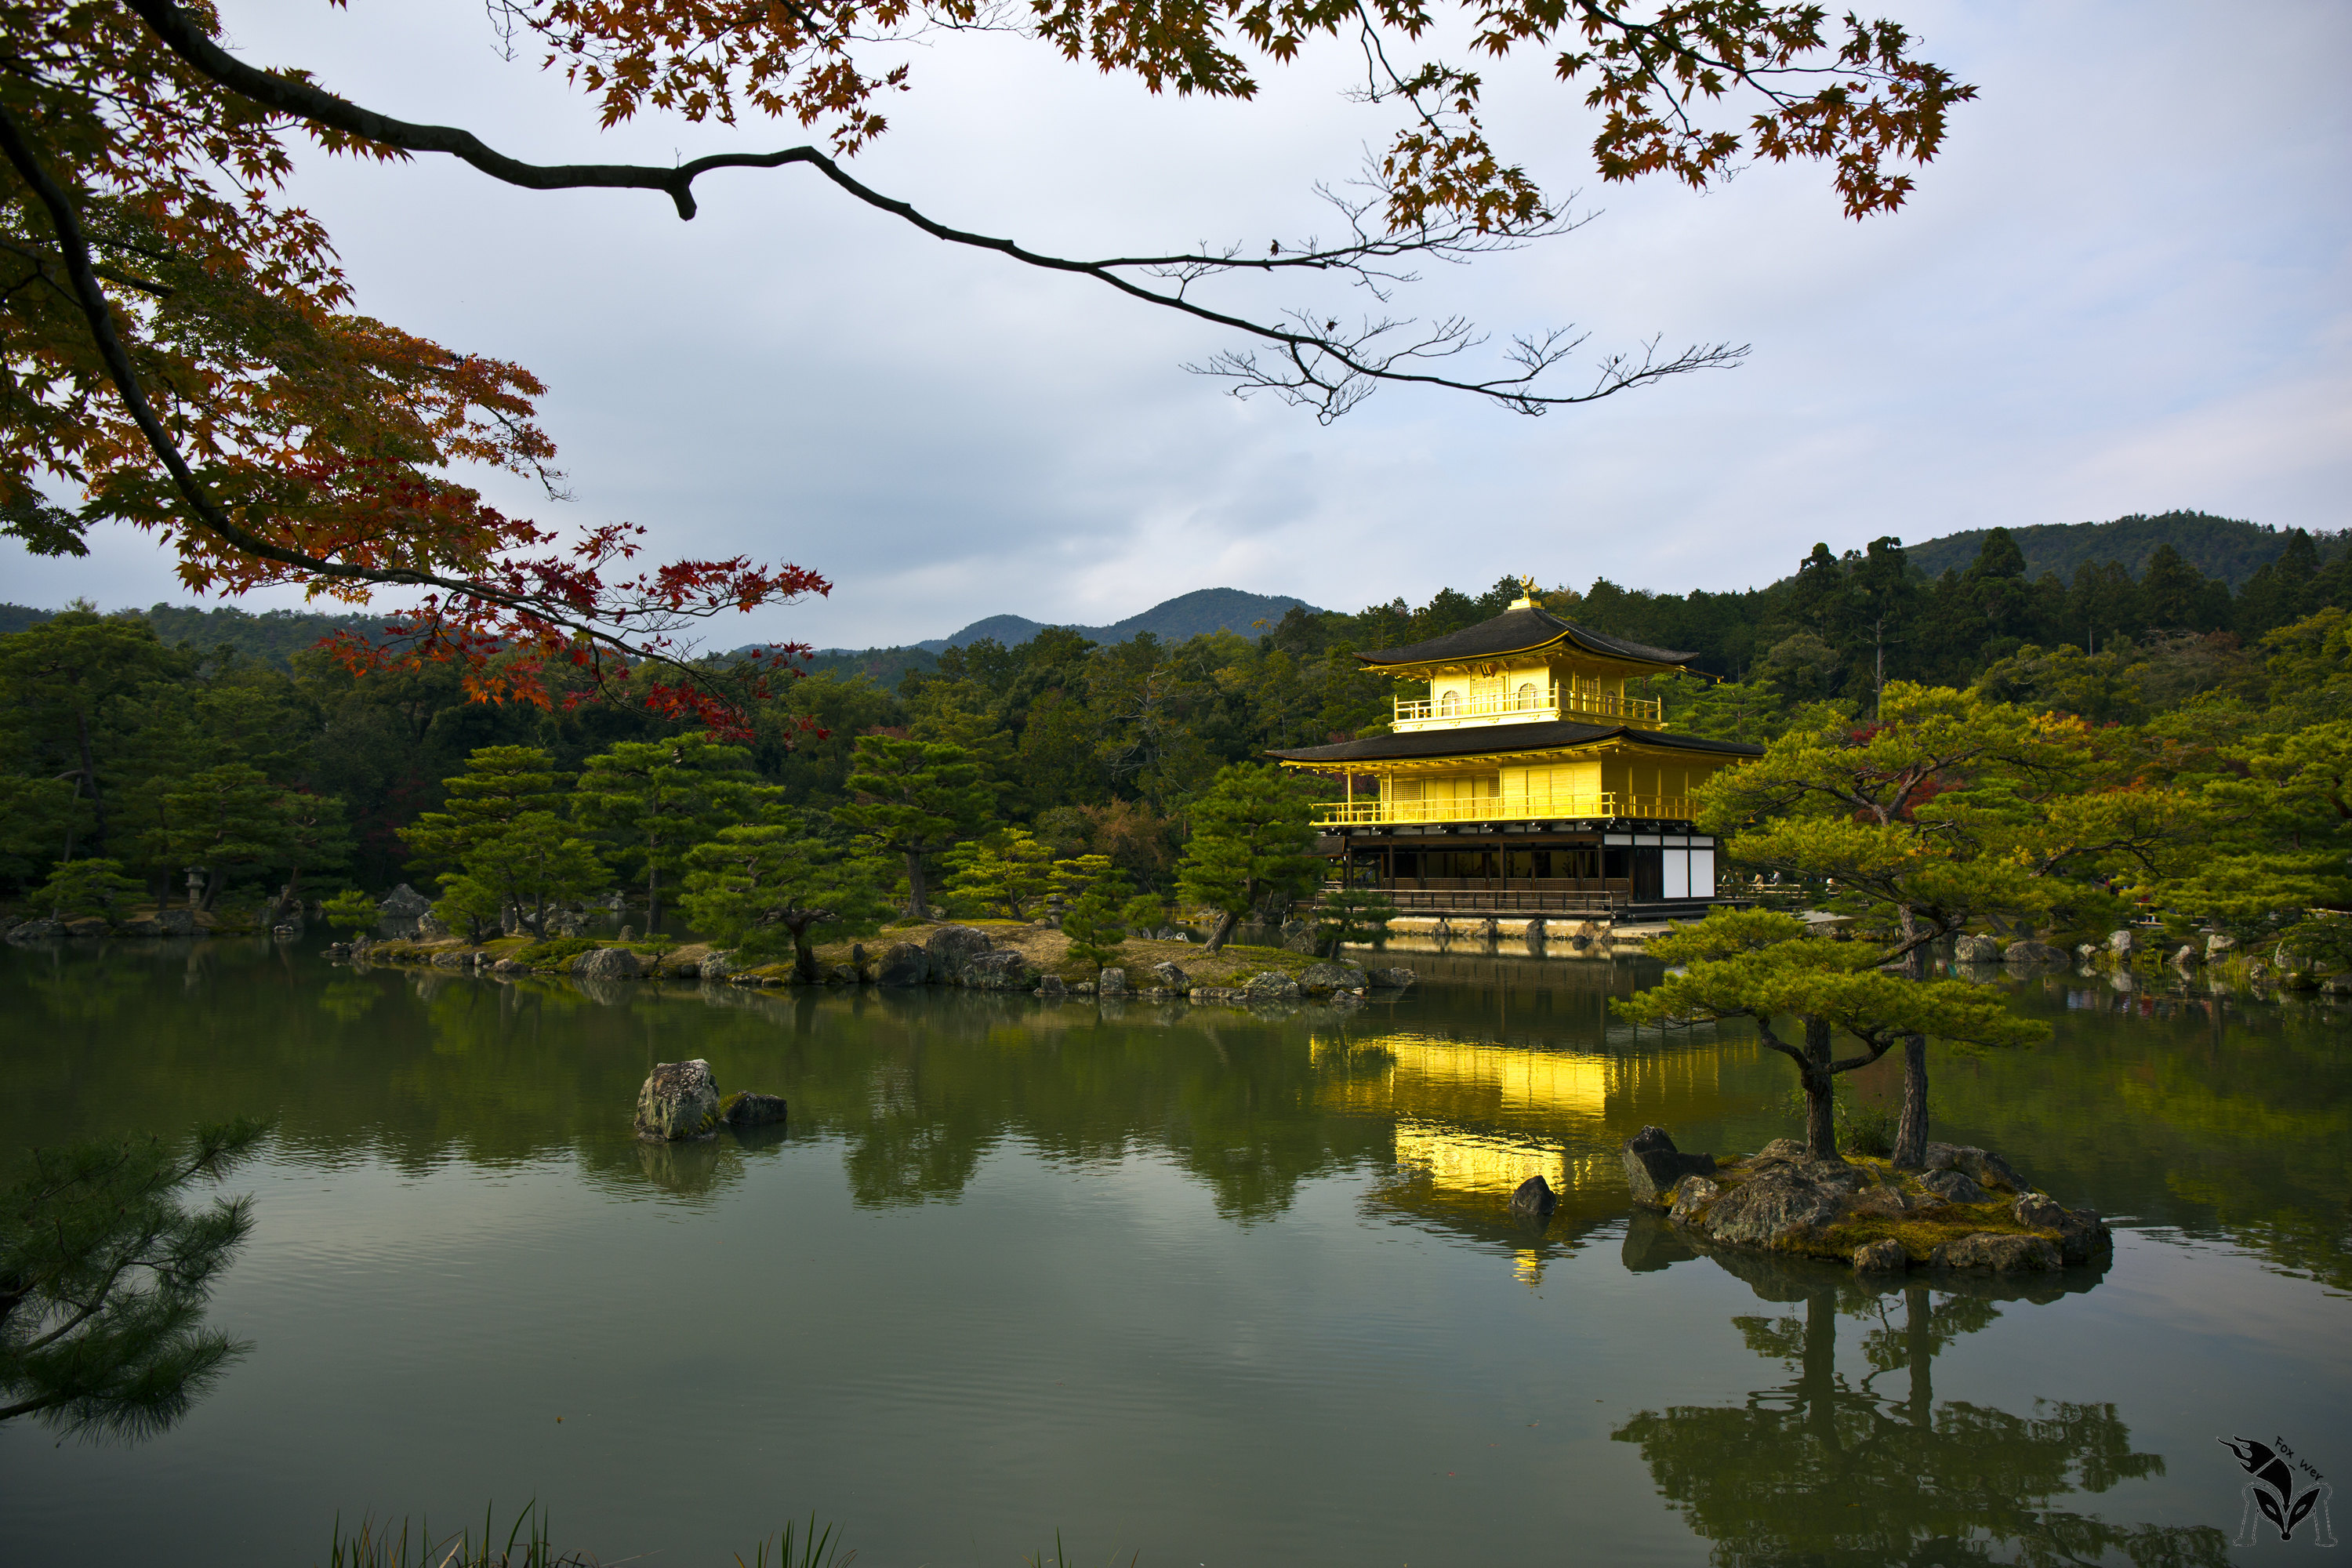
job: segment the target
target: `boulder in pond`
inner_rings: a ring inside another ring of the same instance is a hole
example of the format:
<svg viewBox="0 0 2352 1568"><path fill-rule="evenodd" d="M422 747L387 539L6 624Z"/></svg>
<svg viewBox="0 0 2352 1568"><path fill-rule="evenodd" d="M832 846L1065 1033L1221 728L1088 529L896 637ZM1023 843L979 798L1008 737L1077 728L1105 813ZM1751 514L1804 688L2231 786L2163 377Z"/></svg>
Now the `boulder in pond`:
<svg viewBox="0 0 2352 1568"><path fill-rule="evenodd" d="M1557 1205L1557 1197L1541 1173L1529 1177L1516 1189L1509 1202L1509 1208L1513 1214L1525 1216L1539 1217L1550 1215Z"/></svg>
<svg viewBox="0 0 2352 1568"><path fill-rule="evenodd" d="M719 1107L719 1119L730 1127L740 1130L781 1123L787 1120L787 1102L783 1097L754 1091L740 1091L725 1098Z"/></svg>
<svg viewBox="0 0 2352 1568"><path fill-rule="evenodd" d="M708 1060L698 1059L656 1064L641 1087L634 1126L640 1136L668 1141L713 1136L720 1104Z"/></svg>
<svg viewBox="0 0 2352 1568"><path fill-rule="evenodd" d="M992 944L987 933L967 926L947 925L933 932L925 944L930 980L947 984L971 984L966 973L974 961L992 952Z"/></svg>
<svg viewBox="0 0 2352 1568"><path fill-rule="evenodd" d="M2112 954L2119 958L2128 958L2136 950L2137 943L2137 934L2128 927L2112 932L2105 944Z"/></svg>
<svg viewBox="0 0 2352 1568"><path fill-rule="evenodd" d="M1673 1190L1673 1203L1669 1217L1678 1223L1687 1223L1696 1217L1700 1211L1720 1195L1722 1189L1712 1178L1691 1173L1681 1178Z"/></svg>
<svg viewBox="0 0 2352 1568"><path fill-rule="evenodd" d="M1994 963L2002 961L2002 949L1999 942L1990 936L1964 934L1955 939L1955 960L1961 963Z"/></svg>
<svg viewBox="0 0 2352 1568"><path fill-rule="evenodd" d="M1097 984L1097 993L1104 997L1124 996L1127 993L1127 977L1124 968L1108 967L1100 972Z"/></svg>
<svg viewBox="0 0 2352 1568"><path fill-rule="evenodd" d="M930 978L929 956L925 947L910 942L901 942L884 948L874 963L874 978L877 985L891 988L905 988L925 985Z"/></svg>
<svg viewBox="0 0 2352 1568"><path fill-rule="evenodd" d="M1035 972L1025 955L1015 949L982 952L965 961L961 971L962 984L975 989L1010 991L1034 988Z"/></svg>
<svg viewBox="0 0 2352 1568"><path fill-rule="evenodd" d="M1664 1129L1647 1125L1621 1146L1622 1159L1636 1202L1654 1206L1665 1206L1677 1181L1689 1174L1712 1175L1717 1165L1711 1153L1681 1153Z"/></svg>
<svg viewBox="0 0 2352 1568"><path fill-rule="evenodd" d="M1984 1187L2016 1192L2029 1191L2031 1185L2001 1155L1977 1146L1953 1145L1930 1142L1923 1150L1923 1168L1929 1171L1954 1169L1963 1172Z"/></svg>
<svg viewBox="0 0 2352 1568"><path fill-rule="evenodd" d="M1172 962L1164 962L1151 967L1149 972L1153 987L1181 993L1188 993L1192 987L1191 981L1184 969Z"/></svg>
<svg viewBox="0 0 2352 1568"><path fill-rule="evenodd" d="M2049 1271L2061 1268L2062 1257L2057 1246L2046 1237L2010 1233L1979 1232L1939 1244L1931 1253L1930 1267L1957 1269L1985 1269L1999 1273Z"/></svg>
<svg viewBox="0 0 2352 1568"><path fill-rule="evenodd" d="M1368 970L1366 973L1370 985L1375 988L1400 990L1406 989L1415 984L1417 976L1412 969L1402 965Z"/></svg>
<svg viewBox="0 0 2352 1568"><path fill-rule="evenodd" d="M1801 1238L1834 1222L1843 1211L1852 1186L1841 1182L1819 1179L1814 1169L1790 1164L1773 1167L1723 1193L1696 1218L1696 1228L1712 1239L1727 1244L1763 1247L1780 1246Z"/></svg>
<svg viewBox="0 0 2352 1568"><path fill-rule="evenodd" d="M730 951L714 951L704 956L696 968L696 976L703 980L724 980L737 973L734 952Z"/></svg>
<svg viewBox="0 0 2352 1568"><path fill-rule="evenodd" d="M1319 962L1307 967L1298 977L1298 986L1303 993L1312 995L1324 995L1344 991L1349 992L1365 990L1369 982L1364 971L1357 965L1328 962Z"/></svg>
<svg viewBox="0 0 2352 1568"><path fill-rule="evenodd" d="M599 948L582 954L572 964L570 973L576 977L595 980L620 980L639 978L642 969L636 954L625 948Z"/></svg>
<svg viewBox="0 0 2352 1568"><path fill-rule="evenodd" d="M2007 963L2024 965L2059 965L2068 963L2068 956L2064 951L2050 944L2036 941L2025 940L2010 943L2003 951L2003 959Z"/></svg>
<svg viewBox="0 0 2352 1568"><path fill-rule="evenodd" d="M1877 1240L1856 1247L1852 1254L1853 1266L1858 1274L1902 1272L1909 1268L1908 1256L1900 1243L1890 1237Z"/></svg>
<svg viewBox="0 0 2352 1568"><path fill-rule="evenodd" d="M1035 994L1049 1000L1059 1000L1065 997L1068 989L1062 978L1058 974L1047 973L1041 976L1035 990Z"/></svg>
<svg viewBox="0 0 2352 1568"><path fill-rule="evenodd" d="M2084 1262L2112 1248L2112 1233L2094 1210L2069 1210L2043 1194L2030 1193L2021 1196L2012 1206L2012 1214L2018 1222L2037 1230L2054 1232L2062 1258L2068 1263Z"/></svg>
<svg viewBox="0 0 2352 1568"><path fill-rule="evenodd" d="M22 943L63 937L68 933L65 922L50 918L38 918L24 921L7 931L6 941Z"/></svg>
<svg viewBox="0 0 2352 1568"><path fill-rule="evenodd" d="M1286 973L1268 971L1253 975L1244 987L1252 1001L1288 1001L1299 999L1301 988L1297 980Z"/></svg>

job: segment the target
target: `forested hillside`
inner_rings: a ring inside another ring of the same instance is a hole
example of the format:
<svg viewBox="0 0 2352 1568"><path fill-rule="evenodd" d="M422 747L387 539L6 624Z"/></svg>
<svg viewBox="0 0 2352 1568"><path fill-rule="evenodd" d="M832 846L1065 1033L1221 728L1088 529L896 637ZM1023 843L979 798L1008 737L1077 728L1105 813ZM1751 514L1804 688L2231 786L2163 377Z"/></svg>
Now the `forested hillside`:
<svg viewBox="0 0 2352 1568"><path fill-rule="evenodd" d="M2137 577L2159 547L2168 544L2184 562L2206 576L2219 578L2238 589L2285 548L2288 533L2262 525L2190 510L2150 515L2134 514L2108 521L2021 526L2008 531L2025 560L2030 575L2053 573L2069 578L2084 564L2116 563ZM1976 557L1990 530L1974 530L1938 538L1911 550L1913 567L1928 577L1964 568ZM2346 537L2340 532L2319 539L2324 553L2341 552Z"/></svg>
<svg viewBox="0 0 2352 1568"><path fill-rule="evenodd" d="M170 615L100 616L77 609L0 638L0 882L20 889L94 845L157 883L190 861L231 859L236 877L258 884L306 834L310 874L377 888L435 869L414 862L399 830L436 808L478 747L541 747L566 775L617 744L677 732L625 700L502 707L469 700L454 666L354 677L329 658L282 649L331 618L212 613L175 646ZM2033 578L2013 540L1995 530L1966 568L1923 582L1892 539L1839 558L1818 547L1786 582L1751 593L1670 595L1624 590L1606 581L1546 592L1547 605L1600 630L1695 653L1702 675L1653 682L1674 728L1727 738L1768 740L1808 704L1829 700L1866 718L1885 679L1969 688L2008 702L2203 738L2246 734L2283 702L2327 700L2352 588L2344 557L2324 565L2310 536L2291 531L2280 555L2234 593L2160 545L2138 579L2112 565ZM1360 673L1352 651L1424 639L1497 615L1520 590L1508 579L1481 593L1444 589L1417 606L1402 598L1350 615L1293 609L1268 631L1098 644L1068 630L1048 630L1014 647L984 639L883 682L838 665L793 681L751 715L751 765L798 807L843 805L853 741L877 731L961 748L983 765L997 820L1027 826L1063 852L1111 854L1141 887L1163 887L1192 803L1224 764L1377 729L1389 720L1390 685ZM295 816L237 824L232 799ZM225 626L254 638L255 655L204 634Z"/></svg>

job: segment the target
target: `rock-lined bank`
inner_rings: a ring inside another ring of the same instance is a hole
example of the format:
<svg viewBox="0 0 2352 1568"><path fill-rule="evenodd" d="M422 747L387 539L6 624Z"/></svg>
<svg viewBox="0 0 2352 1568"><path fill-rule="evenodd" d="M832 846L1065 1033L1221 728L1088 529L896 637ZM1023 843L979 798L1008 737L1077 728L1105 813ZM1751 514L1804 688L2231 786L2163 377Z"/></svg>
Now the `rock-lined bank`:
<svg viewBox="0 0 2352 1568"><path fill-rule="evenodd" d="M2112 1250L2111 1232L2094 1211L2068 1209L2034 1187L1999 1154L1975 1147L1929 1143L1922 1170L1903 1172L1878 1159L1814 1159L1794 1140L1780 1139L1753 1155L1720 1162L1708 1154L1682 1152L1664 1131L1653 1125L1620 1146L1635 1204L1664 1212L1669 1222L1693 1247L1755 1249L1844 1263L1864 1273L1897 1273L1916 1268L2032 1272L2096 1260Z"/></svg>
<svg viewBox="0 0 2352 1568"><path fill-rule="evenodd" d="M1070 957L1067 938L1054 929L1008 923L898 928L898 941L833 944L818 949L815 984L905 989L929 986L1032 994L1047 999L1088 996L1250 1004L1399 992L1415 984L1412 969L1328 961L1282 950L1231 946L1215 954L1184 943L1148 941L1129 942L1129 961L1099 973ZM542 942L509 939L477 946L451 940L367 942L330 946L328 956L343 961L457 969L504 978L562 974L583 981L687 980L749 986L806 984L790 962L740 964L736 954L700 944L675 948L655 943L594 945L582 941Z"/></svg>

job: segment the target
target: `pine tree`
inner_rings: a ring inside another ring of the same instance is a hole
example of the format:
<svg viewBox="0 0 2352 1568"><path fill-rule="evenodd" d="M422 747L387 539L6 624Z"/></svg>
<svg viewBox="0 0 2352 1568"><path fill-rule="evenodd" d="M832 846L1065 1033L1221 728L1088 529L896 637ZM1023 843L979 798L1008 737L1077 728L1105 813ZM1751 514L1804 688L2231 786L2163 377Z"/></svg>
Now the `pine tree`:
<svg viewBox="0 0 2352 1568"><path fill-rule="evenodd" d="M140 884L121 874L122 867L114 859L85 858L56 864L47 880L30 895L32 907L48 911L52 919L63 919L71 916L95 916L112 920L118 905L140 890Z"/></svg>
<svg viewBox="0 0 2352 1568"><path fill-rule="evenodd" d="M185 1141L123 1137L33 1150L17 1159L14 1183L0 1194L0 1422L31 1415L64 1435L137 1438L165 1430L247 1348L201 1324L210 1289L252 1228L249 1197L189 1207L185 1195L201 1182L216 1181L254 1151L268 1128L260 1122L200 1127Z"/></svg>
<svg viewBox="0 0 2352 1568"><path fill-rule="evenodd" d="M614 855L641 868L646 887L648 935L660 929L662 873L680 868L693 847L713 837L723 826L756 816L761 802L778 792L759 781L747 749L724 743L709 732L694 732L661 742L621 742L588 760L572 801L575 818L611 846Z"/></svg>
<svg viewBox="0 0 2352 1568"><path fill-rule="evenodd" d="M1177 874L1183 897L1219 912L1208 943L1211 952L1220 950L1241 918L1278 898L1286 899L1312 885L1316 878L1310 803L1275 765L1237 763L1221 770L1212 788L1191 808L1192 835Z"/></svg>
<svg viewBox="0 0 2352 1568"><path fill-rule="evenodd" d="M473 846L528 812L561 812L567 807L566 776L556 770L551 754L541 748L517 745L499 745L474 749L467 756L464 773L443 781L446 794L441 811L425 813L398 830L420 866L457 866Z"/></svg>
<svg viewBox="0 0 2352 1568"><path fill-rule="evenodd" d="M1875 953L1867 944L1834 942L1809 935L1804 921L1772 911L1717 910L1704 921L1649 944L1652 955L1681 969L1632 999L1612 999L1612 1010L1638 1024L1668 1028L1742 1018L1751 1024L1764 1045L1795 1063L1807 1108L1807 1152L1811 1158L1838 1160L1833 1093L1837 1076L1873 1064L1906 1037L1938 1037L1985 1047L2026 1045L2049 1036L2047 1025L2010 1016L1999 992L1954 980L1906 981L1874 971ZM1833 1041L1841 1031L1860 1043L1859 1054L1836 1057ZM1793 1016L1801 1022L1801 1041L1782 1040L1780 1021Z"/></svg>
<svg viewBox="0 0 2352 1568"><path fill-rule="evenodd" d="M1056 883L1052 849L1020 827L1006 827L948 852L944 858L951 874L942 887L950 903L1000 910L1005 919L1025 921Z"/></svg>
<svg viewBox="0 0 2352 1568"><path fill-rule="evenodd" d="M568 824L550 811L523 813L472 844L464 857L461 871L440 876L444 895L434 910L445 924L466 926L476 941L499 930L509 909L535 936L546 937L549 912L557 903L586 895L604 884L608 873L591 843L566 831Z"/></svg>
<svg viewBox="0 0 2352 1568"><path fill-rule="evenodd" d="M980 767L962 748L944 742L924 742L869 733L856 742L853 770L845 785L857 799L834 811L834 818L877 853L902 857L908 892L906 912L914 919L929 919L929 897L925 857L940 855L979 834L992 809L992 793L982 781Z"/></svg>
<svg viewBox="0 0 2352 1568"><path fill-rule="evenodd" d="M813 950L820 931L838 938L870 934L887 910L877 866L822 834L808 817L785 808L772 808L766 821L730 826L688 852L681 907L696 929L752 958L791 948L798 978L809 984L820 979Z"/></svg>
<svg viewBox="0 0 2352 1568"><path fill-rule="evenodd" d="M1129 931L1124 920L1124 906L1133 898L1133 890L1122 874L1115 872L1096 879L1081 897L1064 912L1061 928L1068 942L1069 955L1094 967L1098 982L1102 968L1120 952Z"/></svg>

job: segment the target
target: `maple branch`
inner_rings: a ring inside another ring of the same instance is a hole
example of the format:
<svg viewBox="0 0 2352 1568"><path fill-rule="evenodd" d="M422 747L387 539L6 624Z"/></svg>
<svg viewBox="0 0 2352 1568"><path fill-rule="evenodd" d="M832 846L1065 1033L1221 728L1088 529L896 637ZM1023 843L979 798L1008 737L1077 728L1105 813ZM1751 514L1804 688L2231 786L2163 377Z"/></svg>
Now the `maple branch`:
<svg viewBox="0 0 2352 1568"><path fill-rule="evenodd" d="M1079 259L1034 251L1009 238L955 228L862 183L821 150L808 144L763 153L711 154L668 168L629 164L532 164L500 153L464 129L409 122L361 107L298 77L258 69L224 50L172 0L124 0L168 48L216 83L267 108L401 152L445 153L504 183L538 191L583 187L651 189L669 195L682 220L696 216L693 181L712 170L807 165L858 201L946 243L991 252L1039 269L1090 278L1132 298L1263 340L1280 354L1273 369L1246 353L1217 355L1202 372L1237 381L1237 394L1265 390L1318 406L1326 422L1355 405L1378 383L1391 382L1475 393L1525 415L1591 401L1672 374L1735 365L1749 350L1723 343L1696 346L1662 362L1652 341L1640 359L1620 354L1603 361L1592 389L1580 394L1538 394L1532 383L1583 340L1560 332L1517 341L1512 356L1519 373L1475 380L1398 368L1476 347L1461 321L1444 321L1402 351L1379 350L1373 342L1406 323L1383 321L1342 337L1336 320L1316 331L1309 313L1296 313L1292 326L1263 322L1204 306L1188 297L1184 285L1211 271L1363 270L1364 261L1418 254L1463 254L1515 244L1578 226L1550 219L1496 235L1460 223L1397 238L1360 234L1356 245L1245 258L1234 253ZM1121 274L1126 269L1174 278L1174 289L1154 289Z"/></svg>
<svg viewBox="0 0 2352 1568"><path fill-rule="evenodd" d="M194 472L149 400L111 314L86 236L68 194L43 165L13 114L0 105L0 151L47 212L72 294L89 325L92 342L121 401L203 529L236 551L312 575L338 581L420 587L484 604L566 632L586 645L634 658L656 658L701 683L706 677L664 648L657 612L643 607L615 611L621 621L635 616L657 634L650 646L642 646L599 626L591 616L569 613L544 595L506 589L481 581L452 578L410 567L370 566L330 560L290 549L245 529L228 516ZM668 608L669 625L690 614L673 605Z"/></svg>

